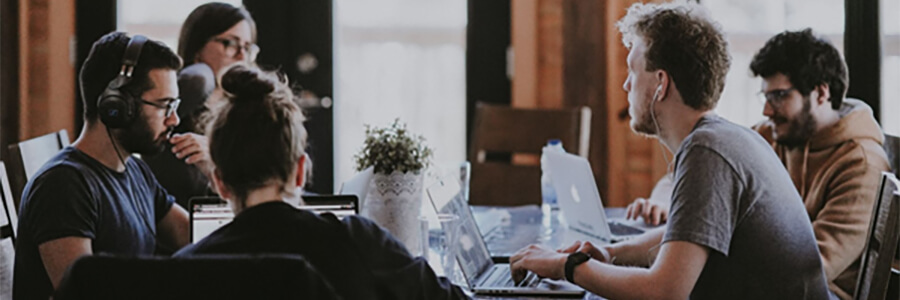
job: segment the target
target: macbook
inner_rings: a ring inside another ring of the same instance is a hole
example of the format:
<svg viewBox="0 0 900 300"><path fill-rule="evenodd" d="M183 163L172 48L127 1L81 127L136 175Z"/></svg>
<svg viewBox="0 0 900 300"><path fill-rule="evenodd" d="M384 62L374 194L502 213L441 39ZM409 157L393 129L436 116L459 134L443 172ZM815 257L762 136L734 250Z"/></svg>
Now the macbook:
<svg viewBox="0 0 900 300"><path fill-rule="evenodd" d="M550 173L550 178L557 195L558 204L563 215L568 224L569 229L604 242L615 242L624 240L644 232L644 230L616 222L609 222L604 210L599 192L596 185L590 163L585 158L567 153L545 152Z"/></svg>
<svg viewBox="0 0 900 300"><path fill-rule="evenodd" d="M520 283L513 282L510 272L509 264L498 264L493 262L485 242L481 235L474 218L456 180L439 180L427 189L428 195L437 212L458 215L460 220L458 243L457 259L467 284L471 290L478 294L506 294L529 295L564 296L581 297L585 294L582 288L563 280L557 280L541 279L531 273Z"/></svg>

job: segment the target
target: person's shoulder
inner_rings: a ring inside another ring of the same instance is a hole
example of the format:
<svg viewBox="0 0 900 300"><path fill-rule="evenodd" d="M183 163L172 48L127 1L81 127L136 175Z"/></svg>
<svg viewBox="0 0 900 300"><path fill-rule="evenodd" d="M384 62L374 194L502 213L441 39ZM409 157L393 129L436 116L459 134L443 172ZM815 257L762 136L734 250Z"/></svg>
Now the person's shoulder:
<svg viewBox="0 0 900 300"><path fill-rule="evenodd" d="M771 148L771 145L766 142L761 135L749 128L734 123L719 116L714 115L705 117L698 122L700 122L686 139L683 143L687 149L694 146L702 146L720 152L727 152L736 151L750 147L760 147Z"/></svg>
<svg viewBox="0 0 900 300"><path fill-rule="evenodd" d="M370 234L377 233L381 233L381 228L377 224L370 220L366 218L357 215L345 216L341 221L351 232L366 232Z"/></svg>
<svg viewBox="0 0 900 300"><path fill-rule="evenodd" d="M32 177L32 181L78 180L79 179L83 180L89 176L87 174L92 172L93 167L87 159L84 154L71 147L68 147L63 149L44 164Z"/></svg>
<svg viewBox="0 0 900 300"><path fill-rule="evenodd" d="M215 80L213 71L210 66L204 63L196 63L188 66L179 71L178 76L179 80L185 79L186 80Z"/></svg>
<svg viewBox="0 0 900 300"><path fill-rule="evenodd" d="M215 87L215 75L210 66L204 63L195 63L181 70L178 75L178 83L180 89L194 89L198 92L205 94L209 94Z"/></svg>

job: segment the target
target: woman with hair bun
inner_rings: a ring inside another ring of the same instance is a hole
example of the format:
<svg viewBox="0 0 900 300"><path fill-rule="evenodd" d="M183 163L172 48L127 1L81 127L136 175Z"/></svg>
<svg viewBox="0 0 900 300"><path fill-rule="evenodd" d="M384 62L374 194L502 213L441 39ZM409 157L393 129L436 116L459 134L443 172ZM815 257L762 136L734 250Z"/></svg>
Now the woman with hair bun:
<svg viewBox="0 0 900 300"><path fill-rule="evenodd" d="M371 221L357 216L347 216L341 220L329 213L320 215L293 207L287 202L303 202L297 188L303 184L307 132L303 126L304 116L291 90L280 76L241 64L228 68L221 79L224 99L219 106L212 107L206 129L209 140L210 156L215 167L211 179L219 195L230 203L236 215L232 222L220 228L202 240L179 251L175 256L187 256L201 254L298 254L304 256L334 288L338 295L346 299L468 299L461 289L442 277L438 277L423 258L411 256L401 243Z"/></svg>

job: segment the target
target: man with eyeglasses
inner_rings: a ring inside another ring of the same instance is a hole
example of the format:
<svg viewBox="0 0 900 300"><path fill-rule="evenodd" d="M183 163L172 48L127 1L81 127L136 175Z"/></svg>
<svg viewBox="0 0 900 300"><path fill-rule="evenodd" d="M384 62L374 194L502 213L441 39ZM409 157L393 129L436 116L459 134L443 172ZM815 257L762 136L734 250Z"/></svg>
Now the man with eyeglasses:
<svg viewBox="0 0 900 300"><path fill-rule="evenodd" d="M815 36L811 29L793 32L787 31L772 37L754 57L750 67L754 75L763 79L759 100L764 104L763 115L769 119L753 126L772 146L790 175L794 185L802 197L808 216L812 223L824 269L831 291L842 299L849 299L853 296L859 268L859 259L862 253L882 171L889 171L889 166L882 147L883 132L873 117L871 108L861 100L845 98L848 85L847 68L837 49L828 42ZM635 218L641 214L646 221L664 219L660 216L668 214L668 202L643 200L629 206L629 216ZM665 177L657 185L657 189L667 184ZM670 189L660 194L672 194Z"/></svg>
<svg viewBox="0 0 900 300"><path fill-rule="evenodd" d="M151 255L157 253L171 253L189 243L187 214L159 184L145 162L131 155L151 156L162 151L167 143L172 143L179 154L198 164L209 164L209 156L205 140L200 136L189 134L170 137L172 129L180 122L176 112L180 103L176 72L181 66L181 59L162 43L116 32L106 35L95 43L80 72L80 88L84 101L84 124L81 134L75 142L55 155L30 179L22 194L14 271L14 299L47 299L59 284L65 270L79 257L101 252L123 255Z"/></svg>
<svg viewBox="0 0 900 300"><path fill-rule="evenodd" d="M852 299L859 269L859 259L862 254L882 171L889 171L889 165L882 147L883 134L869 106L859 100L845 98L848 85L847 68L838 50L828 42L814 35L811 29L799 31L786 31L771 38L753 59L750 68L754 75L763 78L760 100L764 102L763 114L769 119L754 128L772 143L775 151L788 171L803 200L814 230L830 290L843 299Z"/></svg>

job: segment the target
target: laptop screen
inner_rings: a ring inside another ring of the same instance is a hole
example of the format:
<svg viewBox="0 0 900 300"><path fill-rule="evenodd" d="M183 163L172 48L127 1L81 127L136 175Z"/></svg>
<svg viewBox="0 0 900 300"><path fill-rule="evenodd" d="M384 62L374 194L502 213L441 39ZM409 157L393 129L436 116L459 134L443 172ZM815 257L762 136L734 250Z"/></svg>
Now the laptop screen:
<svg viewBox="0 0 900 300"><path fill-rule="evenodd" d="M225 201L217 197L197 197L190 199L190 209L191 242L194 243L202 239L221 227L231 222L234 216L231 206ZM353 195L325 195L321 196L303 196L305 204L297 207L319 214L328 212L333 214L340 219L344 218L345 216L358 214L359 210L358 201L357 197Z"/></svg>
<svg viewBox="0 0 900 300"><path fill-rule="evenodd" d="M455 180L440 180L427 189L429 197L437 212L443 214L453 214L459 216L460 224L458 243L459 247L457 258L464 276L470 284L474 283L478 276L493 265L488 248L481 235L480 231L458 184Z"/></svg>
<svg viewBox="0 0 900 300"><path fill-rule="evenodd" d="M229 204L220 198L214 197L203 197L201 198L193 198L189 201L191 209L190 213L191 225L191 243L194 243L205 237L217 229L229 223L235 217Z"/></svg>

